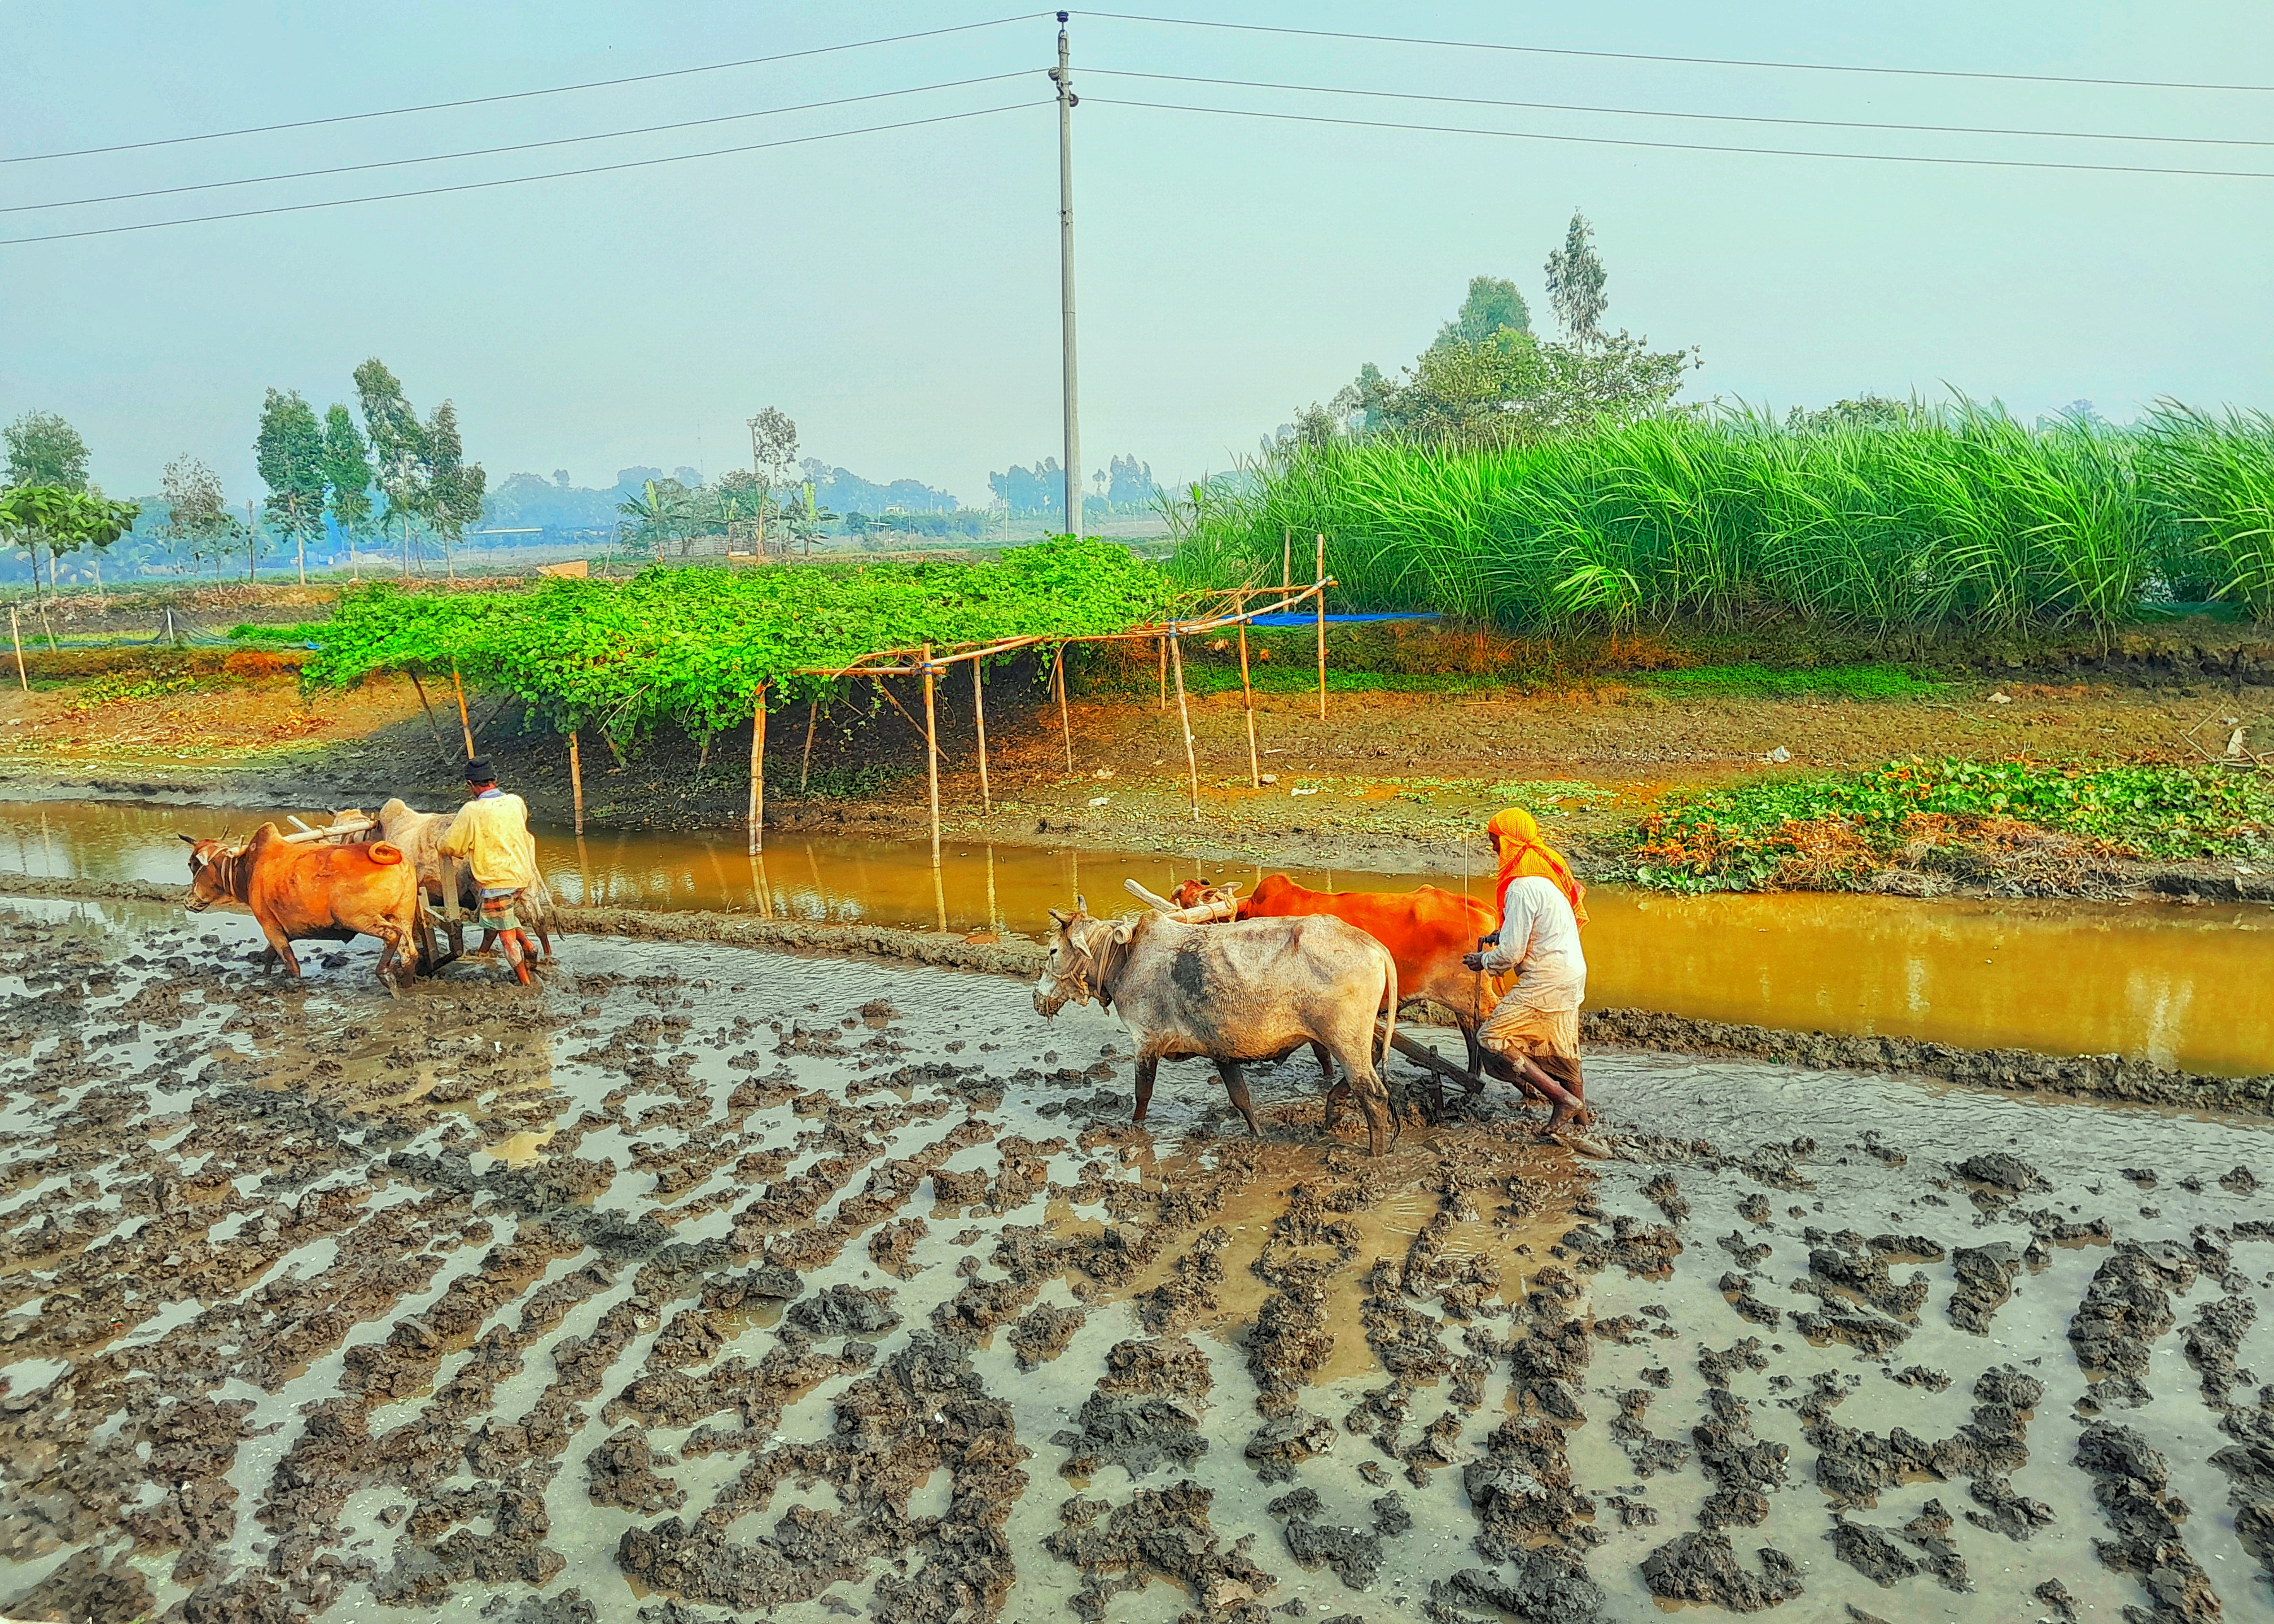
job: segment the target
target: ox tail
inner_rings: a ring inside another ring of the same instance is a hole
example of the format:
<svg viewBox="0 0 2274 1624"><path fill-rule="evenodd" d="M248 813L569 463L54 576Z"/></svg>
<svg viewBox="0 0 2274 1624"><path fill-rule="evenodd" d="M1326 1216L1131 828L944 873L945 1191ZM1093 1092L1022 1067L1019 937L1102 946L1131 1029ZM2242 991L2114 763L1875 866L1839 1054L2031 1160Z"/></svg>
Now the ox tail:
<svg viewBox="0 0 2274 1624"><path fill-rule="evenodd" d="M372 862L384 865L398 865L404 860L404 853L400 847L389 842L378 841L369 842L364 849Z"/></svg>
<svg viewBox="0 0 2274 1624"><path fill-rule="evenodd" d="M1377 1065L1377 1075L1387 1086L1387 1061L1394 1038L1399 999L1399 983L1395 956L1384 947L1380 950L1385 975L1385 986L1383 993L1382 1041Z"/></svg>

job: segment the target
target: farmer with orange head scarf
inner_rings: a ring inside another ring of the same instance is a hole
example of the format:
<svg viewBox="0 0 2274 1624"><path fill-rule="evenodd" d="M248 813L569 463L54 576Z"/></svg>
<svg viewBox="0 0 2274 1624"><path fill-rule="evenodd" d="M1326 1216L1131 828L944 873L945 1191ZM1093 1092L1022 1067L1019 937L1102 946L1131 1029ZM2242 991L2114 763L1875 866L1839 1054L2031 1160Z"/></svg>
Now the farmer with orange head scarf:
<svg viewBox="0 0 2274 1624"><path fill-rule="evenodd" d="M1585 995L1585 967L1579 929L1585 923L1585 890L1561 854L1543 842L1535 818L1519 807L1499 812L1487 826L1498 865L1495 890L1502 920L1484 950L1465 956L1466 967L1497 976L1514 971L1517 980L1478 1031L1488 1070L1544 1096L1555 1107L1547 1127L1550 1133L1570 1121L1588 1121L1578 1050L1577 1013Z"/></svg>

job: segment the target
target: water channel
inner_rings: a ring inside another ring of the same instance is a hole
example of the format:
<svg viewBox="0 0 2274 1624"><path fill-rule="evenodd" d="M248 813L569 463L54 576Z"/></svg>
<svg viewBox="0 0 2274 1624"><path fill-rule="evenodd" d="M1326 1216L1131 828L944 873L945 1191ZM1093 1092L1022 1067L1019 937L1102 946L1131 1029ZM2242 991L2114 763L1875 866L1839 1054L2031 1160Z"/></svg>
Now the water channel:
<svg viewBox="0 0 2274 1624"><path fill-rule="evenodd" d="M1633 1007L1781 1027L1918 1037L1971 1046L2022 1046L2056 1053L2122 1053L2198 1071L2242 1075L2274 1070L2274 910L2250 905L1902 899L1835 893L1684 897L1603 886L1590 892L1590 1003ZM1133 876L1158 891L1195 873L1254 882L1271 869L1172 863L1159 853L951 843L936 877L925 844L772 835L762 860L744 854L740 832L613 834L576 840L562 830L539 829L541 857L554 891L567 903L653 910L722 910L807 919L1033 935L1079 892L1099 911L1131 907L1121 881ZM247 834L254 814L204 808L113 803L0 802L0 870L38 875L169 882L186 880L179 835ZM1403 889L1430 881L1419 875L1294 868L1292 877L1323 889Z"/></svg>

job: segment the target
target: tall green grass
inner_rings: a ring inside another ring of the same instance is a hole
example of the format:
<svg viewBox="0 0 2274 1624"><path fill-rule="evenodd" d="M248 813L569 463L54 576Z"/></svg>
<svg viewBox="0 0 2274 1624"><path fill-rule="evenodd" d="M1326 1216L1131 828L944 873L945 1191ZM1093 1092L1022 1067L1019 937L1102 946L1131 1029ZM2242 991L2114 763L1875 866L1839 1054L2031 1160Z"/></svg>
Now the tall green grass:
<svg viewBox="0 0 2274 1624"><path fill-rule="evenodd" d="M1465 452L1379 441L1283 447L1233 479L1200 488L1176 516L1180 540L1172 568L1189 584L1276 579L1284 537L1324 533L1344 602L1367 607L1434 609L1516 625L1690 621L1731 627L1782 615L1856 628L2117 624L2147 597L2218 593L2274 614L2274 422L2239 414L2218 420L2168 407L2137 431L2073 421L2031 428L1999 412L1963 404L1901 427L1788 431L1764 416L1653 420L1498 450Z"/></svg>

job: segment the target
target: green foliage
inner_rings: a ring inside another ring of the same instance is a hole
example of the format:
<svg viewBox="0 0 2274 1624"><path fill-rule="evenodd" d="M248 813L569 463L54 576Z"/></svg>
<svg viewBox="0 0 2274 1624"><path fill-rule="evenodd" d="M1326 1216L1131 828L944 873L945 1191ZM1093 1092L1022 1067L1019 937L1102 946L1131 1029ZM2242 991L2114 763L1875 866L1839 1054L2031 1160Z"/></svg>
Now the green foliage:
<svg viewBox="0 0 2274 1624"><path fill-rule="evenodd" d="M72 491L84 491L88 486L88 450L81 436L64 418L53 412L26 412L0 430L0 442L4 442L8 456L6 484L12 487L30 485L56 486Z"/></svg>
<svg viewBox="0 0 2274 1624"><path fill-rule="evenodd" d="M1683 691L1723 692L1779 696L1827 692L1861 699L1924 697L1939 691L1948 684L1919 676L1905 667L1879 663L1799 668L1786 668L1751 664L1697 667L1639 674L1633 680L1646 685Z"/></svg>
<svg viewBox="0 0 2274 1624"><path fill-rule="evenodd" d="M301 545L321 535L326 483L324 433L310 405L297 391L283 392L270 389L265 399L254 448L258 472L271 491L263 508L269 520L284 537Z"/></svg>
<svg viewBox="0 0 2274 1624"><path fill-rule="evenodd" d="M1607 306L1607 271L1593 245L1593 225L1575 208L1563 245L1551 253L1544 267L1550 303L1568 339L1579 344L1600 336L1600 319Z"/></svg>
<svg viewBox="0 0 2274 1624"><path fill-rule="evenodd" d="M237 524L228 512L221 482L212 467L197 457L185 456L166 465L162 480L162 498L169 511L163 532L173 547L193 561L210 556L217 559L237 533Z"/></svg>
<svg viewBox="0 0 2274 1624"><path fill-rule="evenodd" d="M2163 568L2174 598L2194 602L2217 595L2244 603L2255 620L2274 620L2274 418L2264 412L2230 412L2222 420L2167 402L2150 418L2142 461L2155 499L2170 521L2171 543Z"/></svg>
<svg viewBox="0 0 2274 1624"><path fill-rule="evenodd" d="M1913 759L1859 774L1768 779L1726 789L1688 793L1645 820L1635 834L1636 879L1645 885L1680 891L1757 889L1773 882L1788 862L1831 848L1853 865L1884 865L1909 838L1997 819L2052 829L2144 857L2179 858L2256 851L2274 827L2274 788L2261 776L2214 767L2123 766L2091 769L2010 761L1987 763Z"/></svg>
<svg viewBox="0 0 2274 1624"><path fill-rule="evenodd" d="M1432 349L1480 343L1505 329L1529 334L1531 328L1528 306L1514 282L1481 274L1470 279L1466 298L1454 317L1442 326Z"/></svg>
<svg viewBox="0 0 2274 1624"><path fill-rule="evenodd" d="M140 510L138 503L103 497L100 493L55 485L19 485L0 492L0 530L35 535L54 555L66 554L82 546L107 548L130 531Z"/></svg>
<svg viewBox="0 0 2274 1624"><path fill-rule="evenodd" d="M1341 607L1433 609L1513 625L1623 627L1644 619L1734 626L1783 618L1870 631L2078 625L2106 633L2155 589L2176 596L2173 559L2216 563L2218 589L2264 600L2274 585L2266 512L2274 461L2274 424L2238 415L2223 421L2166 414L2143 439L2074 419L2028 428L2001 412L1962 403L1932 420L1903 427L1826 426L1795 434L1759 416L1650 419L1492 450L1346 441L1276 447L1231 479L1201 487L1174 514L1179 542L1171 571L1185 584L1277 578L1283 533L1326 533Z"/></svg>
<svg viewBox="0 0 2274 1624"><path fill-rule="evenodd" d="M323 429L323 464L331 515L335 524L351 537L363 533L371 520L373 507L369 494L374 479L365 442L346 405L335 404L328 409Z"/></svg>
<svg viewBox="0 0 2274 1624"><path fill-rule="evenodd" d="M799 669L837 668L870 651L1041 635L1103 633L1144 622L1166 608L1169 590L1163 571L1111 544L1062 538L1007 551L998 563L644 571L627 583L549 578L524 593L413 595L383 584L350 593L319 635L322 646L303 671L310 684L346 684L378 669L458 668L466 679L506 689L553 715L563 728L597 721L620 738L668 717L694 730L727 727L751 714L753 693L764 684L770 706L825 692L833 679L798 675Z"/></svg>

